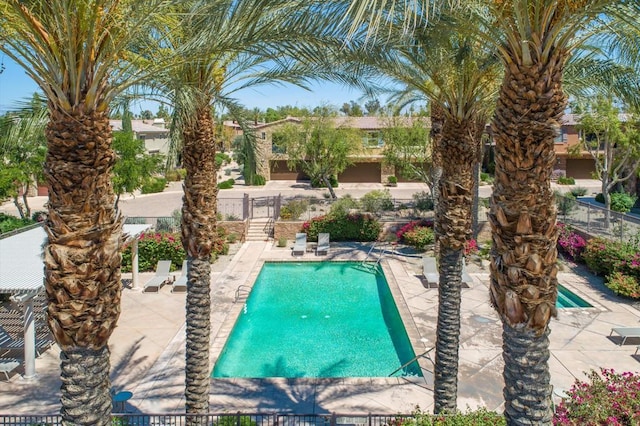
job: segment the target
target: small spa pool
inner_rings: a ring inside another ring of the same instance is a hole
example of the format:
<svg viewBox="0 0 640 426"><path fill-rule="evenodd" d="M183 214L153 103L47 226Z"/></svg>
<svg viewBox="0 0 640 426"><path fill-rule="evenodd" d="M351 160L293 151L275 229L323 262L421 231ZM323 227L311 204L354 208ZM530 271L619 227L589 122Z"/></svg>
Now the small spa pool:
<svg viewBox="0 0 640 426"><path fill-rule="evenodd" d="M387 377L400 368L394 375L422 376L418 363L413 360L415 355L382 269L376 265L363 265L359 262L266 262L262 268L243 309L213 369L212 377L258 378L275 377L298 378L381 377Z"/></svg>
<svg viewBox="0 0 640 426"><path fill-rule="evenodd" d="M572 292L566 288L559 284L558 287L558 294L556 302L556 308L583 308L592 307L592 305L587 302L579 296Z"/></svg>

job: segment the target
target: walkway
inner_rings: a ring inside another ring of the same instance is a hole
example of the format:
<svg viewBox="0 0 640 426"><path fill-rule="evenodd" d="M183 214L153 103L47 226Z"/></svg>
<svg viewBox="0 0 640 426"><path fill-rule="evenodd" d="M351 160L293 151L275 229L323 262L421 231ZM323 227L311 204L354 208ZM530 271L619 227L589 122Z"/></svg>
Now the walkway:
<svg viewBox="0 0 640 426"><path fill-rule="evenodd" d="M184 405L184 294L170 293L170 287L163 287L158 294L146 294L128 289L123 290L122 314L111 340L113 386L133 392L134 396L127 404L126 409L133 412L182 412ZM426 379L266 379L262 380L212 379L210 404L212 412L257 411L274 411L300 413L386 413L411 412L417 404L426 411L432 407L432 378L427 375ZM633 355L638 342L630 338L624 346L618 346L618 339L608 337L612 327L638 325L640 312L617 298L598 291L599 279L565 268L559 275L560 283L593 304L593 308L560 311L559 319L552 320L550 369L553 387L567 389L576 378L584 379L583 371L605 367L623 371L638 371L640 358ZM484 405L491 409L500 409L502 402L501 324L488 302L488 272L477 265L468 265L474 281L472 288L463 290L458 407L462 409ZM232 303L237 285L252 283L263 260L291 260L291 247L278 248L269 243L244 243L235 256L224 258L213 266L212 289L212 366L241 305ZM390 282L397 285L396 299L401 311L406 307L405 322L410 332L415 329L413 341L416 352L435 344L437 305L437 289L424 288L419 279L420 265L418 260L405 257L389 257L383 263ZM42 415L59 411L59 352L55 346L37 359L38 380L27 381L16 375L0 387L0 413L33 413L35 406ZM333 259L362 259L366 253L366 247L350 244L339 245L334 243L329 257ZM299 261L316 260L309 252ZM149 279L152 274L142 274L141 280Z"/></svg>

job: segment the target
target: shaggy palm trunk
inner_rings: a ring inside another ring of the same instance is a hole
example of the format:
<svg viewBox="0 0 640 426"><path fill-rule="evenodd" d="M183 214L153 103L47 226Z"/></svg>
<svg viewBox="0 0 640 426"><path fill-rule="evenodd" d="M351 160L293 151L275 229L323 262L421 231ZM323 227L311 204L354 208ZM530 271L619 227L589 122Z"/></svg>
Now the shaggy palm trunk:
<svg viewBox="0 0 640 426"><path fill-rule="evenodd" d="M187 172L184 184L184 192L182 214L182 241L188 256L188 276L186 307L186 350L185 393L187 414L206 414L209 410L210 369L209 360L211 303L210 292L210 260L216 236L216 200L217 192L215 158L215 145L213 121L208 104L197 112L194 120L187 124L183 132L183 164ZM186 422L191 425L206 424L206 419L197 417L189 417Z"/></svg>
<svg viewBox="0 0 640 426"><path fill-rule="evenodd" d="M110 364L108 340L116 325L120 312L121 290L120 281L122 222L114 207L114 194L111 182L111 171L116 158L111 146L111 131L107 112L84 112L79 109L71 111L52 110L47 128L48 152L44 169L49 189L48 218L45 229L49 238L44 251L45 283L48 300L47 318L54 337L61 349L61 413L64 424L83 425L109 425L112 406L109 375Z"/></svg>
<svg viewBox="0 0 640 426"><path fill-rule="evenodd" d="M447 118L444 123L442 138L439 145L443 159L446 154L447 161L443 161L442 168L443 172L440 182L440 198L436 212L436 228L439 241L439 293L437 333L434 380L434 413L455 412L457 408L457 384L460 323L461 283L463 260L465 244L472 234L471 223L471 213L473 197L473 168L476 161L476 146L473 138L474 128L468 121L457 121Z"/></svg>
<svg viewBox="0 0 640 426"><path fill-rule="evenodd" d="M540 62L528 67L508 64L502 85L493 124L496 143L496 171L490 216L493 238L491 272L491 299L503 322L505 416L509 425L551 424L552 417L548 338L550 317L556 314L555 303L557 295L557 251L556 208L550 180L555 160L554 139L566 102L561 86L563 55L552 51L547 62Z"/></svg>

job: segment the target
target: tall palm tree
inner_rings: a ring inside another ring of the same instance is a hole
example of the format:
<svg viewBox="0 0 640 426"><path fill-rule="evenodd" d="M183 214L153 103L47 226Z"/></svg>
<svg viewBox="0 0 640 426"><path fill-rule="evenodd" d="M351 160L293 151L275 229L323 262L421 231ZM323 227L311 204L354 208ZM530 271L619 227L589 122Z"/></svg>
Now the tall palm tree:
<svg viewBox="0 0 640 426"><path fill-rule="evenodd" d="M364 51L362 60L377 68L383 73L408 86L408 90L416 92L429 99L434 120L433 135L438 139L433 156L448 159L439 163L442 173L438 181L435 229L437 237L440 278L434 388L435 412L456 411L462 269L465 246L472 234L471 217L474 194L474 171L477 160L477 133L485 127L477 121L485 118L494 100L500 68L497 58L470 37L459 34L449 21L432 18L431 23L422 23L411 33L406 32L402 22L391 27L385 42Z"/></svg>
<svg viewBox="0 0 640 426"><path fill-rule="evenodd" d="M121 290L120 277L122 219L114 208L114 195L110 180L115 156L111 146L111 131L108 119L109 102L128 85L134 83L148 67L133 72L131 60L154 53L147 50L146 39L148 17L162 12L166 1L155 0L142 2L115 0L0 0L0 49L22 66L44 93L48 101L49 121L46 131L48 151L45 164L45 174L49 190L49 218L45 225L48 241L44 248L45 284L49 302L47 312L49 325L61 350L61 413L65 424L92 425L110 425L111 400L110 393L108 340L119 318ZM129 50L132 39L136 41L136 53Z"/></svg>
<svg viewBox="0 0 640 426"><path fill-rule="evenodd" d="M346 82L356 82L351 73L331 68L333 57L343 46L345 30L331 21L328 14L322 14L321 5L302 1L278 0L214 0L210 1L185 1L158 23L172 29L170 36L165 39L165 48L179 52L181 46L187 46L188 56L166 71L156 74L149 84L174 107L173 132L182 144L182 161L187 173L185 180L182 214L182 241L188 257L186 320L186 355L185 388L186 410L187 414L203 414L208 412L210 364L209 359L210 325L210 258L215 238L217 199L215 155L216 146L213 114L214 108L225 108L241 123L248 123L241 113L242 108L232 97L236 91L262 84L277 82L290 82L304 87L308 80L329 77ZM187 419L192 424L200 424L197 415Z"/></svg>

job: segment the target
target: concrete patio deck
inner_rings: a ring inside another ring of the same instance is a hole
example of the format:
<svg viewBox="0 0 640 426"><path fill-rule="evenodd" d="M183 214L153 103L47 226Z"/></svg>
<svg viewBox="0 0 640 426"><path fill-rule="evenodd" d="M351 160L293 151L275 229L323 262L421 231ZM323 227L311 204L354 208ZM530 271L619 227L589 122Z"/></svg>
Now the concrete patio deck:
<svg viewBox="0 0 640 426"><path fill-rule="evenodd" d="M167 285L157 295L124 288L122 314L110 342L112 354L112 380L115 388L134 392L125 407L128 412L165 413L183 413L185 346L184 314L185 294L172 293ZM432 380L428 373L424 379L211 379L210 412L217 413L242 411L283 412L303 414L324 413L409 413L418 405L424 410L432 409ZM551 322L551 379L555 389L568 389L576 379L585 379L583 372L604 367L622 371L639 371L640 356L633 356L639 339L630 339L621 347L618 338L609 336L612 327L639 326L640 312L627 302L599 291L597 278L587 274L577 274L566 266L559 276L560 283L592 304L592 308L560 310L559 317ZM492 410L500 410L502 405L502 388L501 323L488 302L488 271L476 265L467 265L475 284L463 291L458 402L460 408L484 406ZM269 260L291 260L291 246L279 249L270 242L250 242L242 245L236 254L213 265L212 284L212 366L242 305L233 303L235 290L241 284L252 284L262 263ZM404 320L413 341L416 354L435 345L438 289L424 287L418 276L421 272L421 260L403 256L387 256L382 263L400 310L404 312ZM53 414L59 412L59 352L55 346L36 360L37 380L28 381L17 375L0 385L0 414ZM320 258L309 252L296 261L328 259L335 260L360 260L365 258L369 245L332 243L329 255ZM141 275L142 282L152 277L150 273Z"/></svg>

